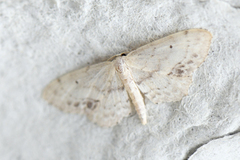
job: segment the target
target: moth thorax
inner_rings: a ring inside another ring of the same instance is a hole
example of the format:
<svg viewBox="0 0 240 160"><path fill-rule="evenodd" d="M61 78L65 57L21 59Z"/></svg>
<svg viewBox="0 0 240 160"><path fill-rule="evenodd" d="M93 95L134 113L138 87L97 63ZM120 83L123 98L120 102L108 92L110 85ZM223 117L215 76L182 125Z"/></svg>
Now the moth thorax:
<svg viewBox="0 0 240 160"><path fill-rule="evenodd" d="M124 59L120 56L116 58L115 61L114 65L117 72L121 73L125 72L126 68L127 70L127 65L125 64Z"/></svg>

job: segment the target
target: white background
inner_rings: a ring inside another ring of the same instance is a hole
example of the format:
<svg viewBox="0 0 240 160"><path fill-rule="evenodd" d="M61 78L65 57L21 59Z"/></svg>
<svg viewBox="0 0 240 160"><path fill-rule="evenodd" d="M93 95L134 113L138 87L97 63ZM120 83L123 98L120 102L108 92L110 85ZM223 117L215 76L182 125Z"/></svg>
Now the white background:
<svg viewBox="0 0 240 160"><path fill-rule="evenodd" d="M146 160L211 159L240 159L240 102L240 2L236 0L184 0L180 1L174 0L84 0L0 0L0 160L9 160L103 160L142 159ZM213 37L209 55L206 60L193 75L193 82L189 89L189 95L184 97L181 101L156 105L145 98L148 114L148 125L142 126L136 113L126 118L118 125L112 128L104 129L92 123L83 115L66 114L47 104L41 97L42 89L52 80L69 71L103 61L112 56L126 51L130 51L159 38L190 28L201 28L206 29L212 33Z"/></svg>

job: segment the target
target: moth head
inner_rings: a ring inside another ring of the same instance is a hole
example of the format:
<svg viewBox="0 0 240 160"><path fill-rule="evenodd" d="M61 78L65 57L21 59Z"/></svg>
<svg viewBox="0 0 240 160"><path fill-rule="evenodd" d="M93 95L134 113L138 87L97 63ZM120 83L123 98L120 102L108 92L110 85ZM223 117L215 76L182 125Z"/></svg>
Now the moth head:
<svg viewBox="0 0 240 160"><path fill-rule="evenodd" d="M116 55L108 59L108 61L112 61L117 59L115 58L126 56L128 55L128 52L123 52L123 53Z"/></svg>
<svg viewBox="0 0 240 160"><path fill-rule="evenodd" d="M127 56L128 53L124 53L126 52L122 53L121 52L120 56Z"/></svg>

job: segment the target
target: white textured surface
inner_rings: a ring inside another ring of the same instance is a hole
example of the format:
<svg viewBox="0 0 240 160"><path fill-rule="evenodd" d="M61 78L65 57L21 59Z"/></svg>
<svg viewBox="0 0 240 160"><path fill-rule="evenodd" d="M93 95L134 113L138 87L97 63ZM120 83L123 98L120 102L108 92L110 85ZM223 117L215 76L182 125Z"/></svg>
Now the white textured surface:
<svg viewBox="0 0 240 160"><path fill-rule="evenodd" d="M58 159L104 159L187 159L197 148L214 139L232 133L239 132L240 116L240 30L240 12L237 1L202 0L176 1L137 1L133 0L123 1L76 1L45 0L41 1L23 1L9 0L0 2L0 152L0 159L8 160L17 159L43 159L47 160ZM203 28L209 30L213 35L212 45L207 60L195 73L193 77L193 83L190 87L188 96L184 97L182 101L155 105L149 101L146 101L149 123L145 126L141 125L136 114L123 120L121 124L110 129L103 129L93 124L84 116L65 114L46 104L40 97L42 90L49 81L69 71L102 61L114 55L125 51L129 51L158 38L183 30L191 28ZM233 144L232 148L239 147ZM237 157L229 157L233 159Z"/></svg>
<svg viewBox="0 0 240 160"><path fill-rule="evenodd" d="M240 134L238 134L240 133L229 136L228 136L214 140L210 141L210 142L202 147L201 147L188 159L191 160L233 160L239 160L240 158Z"/></svg>

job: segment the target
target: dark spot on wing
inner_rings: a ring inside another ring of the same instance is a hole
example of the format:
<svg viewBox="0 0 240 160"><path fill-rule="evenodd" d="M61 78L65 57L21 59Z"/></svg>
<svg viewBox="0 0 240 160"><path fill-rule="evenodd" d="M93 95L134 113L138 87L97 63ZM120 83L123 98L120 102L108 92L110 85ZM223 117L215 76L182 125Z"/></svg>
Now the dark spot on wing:
<svg viewBox="0 0 240 160"><path fill-rule="evenodd" d="M178 67L183 68L185 67L185 65L181 65Z"/></svg>
<svg viewBox="0 0 240 160"><path fill-rule="evenodd" d="M175 70L177 71L177 74L182 74L184 71L180 69Z"/></svg>
<svg viewBox="0 0 240 160"><path fill-rule="evenodd" d="M116 88L107 90L107 94L108 93L114 92L119 90L122 91L125 89L124 86L123 86Z"/></svg>
<svg viewBox="0 0 240 160"><path fill-rule="evenodd" d="M195 58L199 57L198 56L195 52L192 56Z"/></svg>
<svg viewBox="0 0 240 160"><path fill-rule="evenodd" d="M60 77L59 79L58 77L57 82L61 83Z"/></svg>
<svg viewBox="0 0 240 160"><path fill-rule="evenodd" d="M185 31L184 34L187 35L188 33L188 31Z"/></svg>
<svg viewBox="0 0 240 160"><path fill-rule="evenodd" d="M171 46L170 44L170 48L173 48L172 44Z"/></svg>
<svg viewBox="0 0 240 160"><path fill-rule="evenodd" d="M189 64L194 63L192 62L194 61L190 60L186 63Z"/></svg>
<svg viewBox="0 0 240 160"><path fill-rule="evenodd" d="M90 101L87 102L87 107L90 109L92 109L93 105L94 104Z"/></svg>
<svg viewBox="0 0 240 160"><path fill-rule="evenodd" d="M75 81L76 84L78 84L78 81Z"/></svg>
<svg viewBox="0 0 240 160"><path fill-rule="evenodd" d="M78 107L80 103L79 102L75 102L74 105L76 107Z"/></svg>
<svg viewBox="0 0 240 160"><path fill-rule="evenodd" d="M93 110L97 108L99 101L99 100L90 99L90 97L87 102L84 102L84 103L88 109ZM104 106L104 108L105 108L105 107Z"/></svg>

